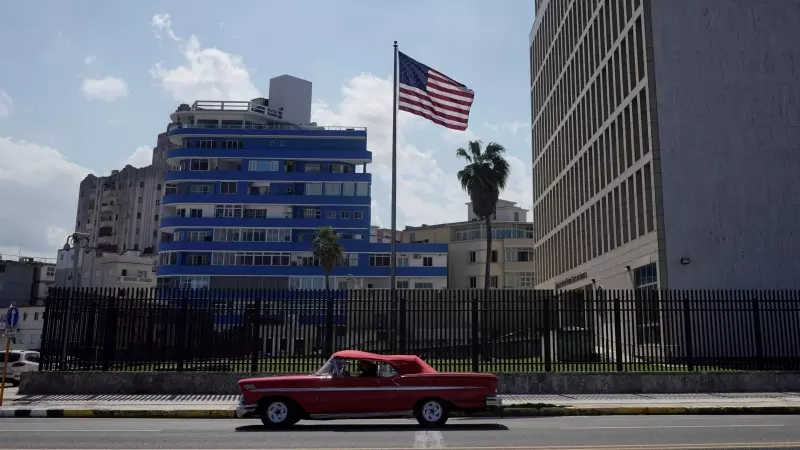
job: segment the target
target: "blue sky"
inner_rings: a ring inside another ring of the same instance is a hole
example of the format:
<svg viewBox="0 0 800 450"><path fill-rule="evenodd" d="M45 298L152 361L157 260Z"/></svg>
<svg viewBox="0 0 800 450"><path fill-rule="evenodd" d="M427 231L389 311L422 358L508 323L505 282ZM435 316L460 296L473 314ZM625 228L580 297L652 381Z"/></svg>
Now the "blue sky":
<svg viewBox="0 0 800 450"><path fill-rule="evenodd" d="M128 163L138 166L148 165L157 134L166 129L170 113L180 103L203 99L248 99L252 94L267 93L269 78L287 73L313 82L313 117L319 124L368 126L369 145L374 154L373 223L390 226L391 87L392 40L398 40L401 51L469 86L476 94L467 132L453 132L403 112L399 113L398 226L464 220L466 198L454 176L462 162L455 158L455 149L471 139L500 142L507 147L512 164L512 180L503 198L531 207L529 63L527 42L534 15L532 0L505 0L498 2L475 0L380 2L372 0L329 1L317 0L227 2L195 1L188 3L146 1L55 0L35 2L4 2L0 25L0 188L4 198L0 214L0 252L53 257L74 224L78 182L88 173L105 174Z"/></svg>

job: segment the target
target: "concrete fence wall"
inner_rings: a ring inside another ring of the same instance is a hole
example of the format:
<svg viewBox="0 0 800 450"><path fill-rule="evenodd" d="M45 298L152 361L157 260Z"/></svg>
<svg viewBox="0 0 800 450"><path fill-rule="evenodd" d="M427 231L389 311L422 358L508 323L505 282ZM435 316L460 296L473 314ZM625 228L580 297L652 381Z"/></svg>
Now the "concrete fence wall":
<svg viewBox="0 0 800 450"><path fill-rule="evenodd" d="M577 394L665 393L754 392L775 392L800 391L800 374L791 372L747 372L715 373L688 372L686 373L527 373L499 374L498 391L502 394ZM272 376L276 374L260 374L220 372L33 372L22 374L19 395L100 395L104 394L131 395L141 394L154 395L230 395L239 393L237 383L240 379L262 376Z"/></svg>

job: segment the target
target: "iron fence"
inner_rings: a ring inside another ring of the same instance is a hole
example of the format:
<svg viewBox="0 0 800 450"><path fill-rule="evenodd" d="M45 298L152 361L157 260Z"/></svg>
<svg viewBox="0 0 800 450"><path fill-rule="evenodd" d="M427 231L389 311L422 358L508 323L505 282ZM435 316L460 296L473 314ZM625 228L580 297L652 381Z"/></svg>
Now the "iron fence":
<svg viewBox="0 0 800 450"><path fill-rule="evenodd" d="M42 341L40 370L169 371L228 371L262 373L307 373L316 370L333 350L358 349L379 353L416 353L440 371L530 372L543 371L590 371L595 372L662 371L800 370L800 291L648 291L560 292L537 290L492 290L486 299L482 290L395 290L360 290L352 291L90 289L53 289L47 301Z"/></svg>

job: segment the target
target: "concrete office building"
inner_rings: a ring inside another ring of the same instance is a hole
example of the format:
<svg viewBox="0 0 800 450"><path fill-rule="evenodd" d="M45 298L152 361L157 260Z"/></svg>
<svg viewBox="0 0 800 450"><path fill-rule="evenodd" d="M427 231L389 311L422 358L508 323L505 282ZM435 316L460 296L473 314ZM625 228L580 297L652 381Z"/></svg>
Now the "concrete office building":
<svg viewBox="0 0 800 450"><path fill-rule="evenodd" d="M800 171L800 109L799 59L795 56L800 36L800 2L779 0L539 0L530 39L535 265L538 288L569 290L581 289L688 288L779 289L800 287L800 193L797 182Z"/></svg>
<svg viewBox="0 0 800 450"><path fill-rule="evenodd" d="M55 264L39 261L29 257L21 257L16 260L0 260L0 309L8 308L12 303L19 307L36 306L42 306L55 279Z"/></svg>
<svg viewBox="0 0 800 450"><path fill-rule="evenodd" d="M142 168L136 168L129 165L120 170L113 170L110 176L100 177L90 174L80 183L75 231L90 234L90 245L102 251L121 252L128 250L140 251L147 250L154 252L158 237L159 212L161 199L163 192L163 175L166 170L165 153L170 146L165 132L158 136L158 142L153 151L152 164Z"/></svg>
<svg viewBox="0 0 800 450"><path fill-rule="evenodd" d="M432 243L448 243L448 289L483 289L485 277L486 245L486 224L474 215L471 203L467 203L467 221L434 225L410 226L403 231L403 241L427 244ZM533 254L533 224L527 221L528 210L517 206L515 202L499 200L492 221L492 233L493 237L490 270L490 285L495 288L522 289L531 289L534 285Z"/></svg>

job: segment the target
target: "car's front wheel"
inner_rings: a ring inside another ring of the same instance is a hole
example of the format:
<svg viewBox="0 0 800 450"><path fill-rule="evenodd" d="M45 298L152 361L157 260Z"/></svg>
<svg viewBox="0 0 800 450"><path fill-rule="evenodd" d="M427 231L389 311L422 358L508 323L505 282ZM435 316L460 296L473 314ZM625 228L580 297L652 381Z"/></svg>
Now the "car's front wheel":
<svg viewBox="0 0 800 450"><path fill-rule="evenodd" d="M425 427L441 427L446 423L449 417L449 408L443 401L436 399L427 399L418 403L414 410L414 414L419 424Z"/></svg>
<svg viewBox="0 0 800 450"><path fill-rule="evenodd" d="M281 428L291 426L299 421L298 410L292 402L281 399L269 401L264 407L261 412L261 419L263 424L270 428Z"/></svg>

